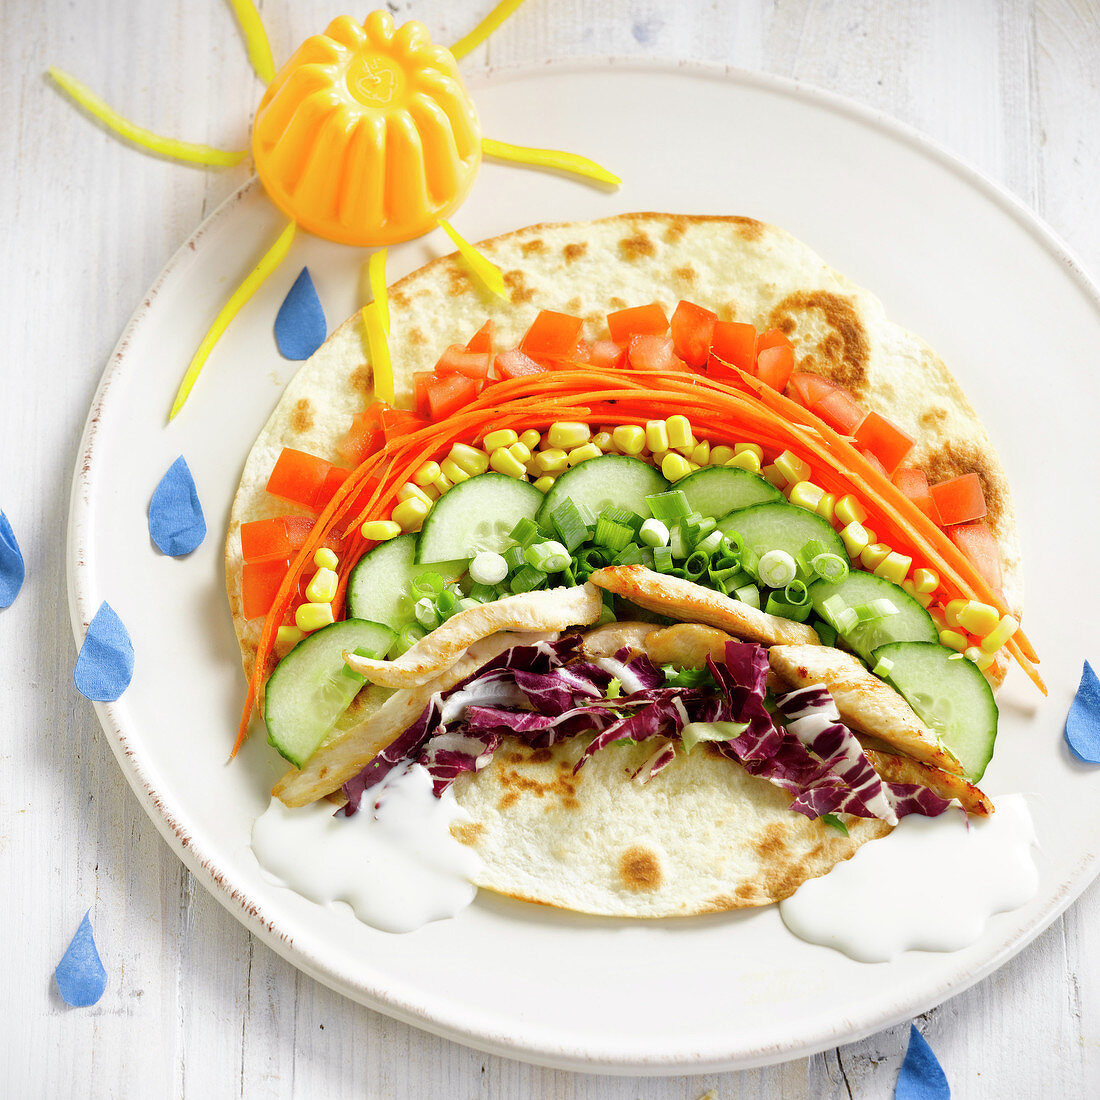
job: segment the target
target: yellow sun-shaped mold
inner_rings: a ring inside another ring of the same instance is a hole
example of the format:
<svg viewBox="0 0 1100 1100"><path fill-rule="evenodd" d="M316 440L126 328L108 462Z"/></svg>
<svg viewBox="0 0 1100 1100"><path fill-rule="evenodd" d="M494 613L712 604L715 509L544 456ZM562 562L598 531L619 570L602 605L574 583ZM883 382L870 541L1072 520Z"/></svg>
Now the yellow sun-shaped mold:
<svg viewBox="0 0 1100 1100"><path fill-rule="evenodd" d="M258 173L272 201L308 231L345 244L367 246L395 243L424 234L459 206L471 188L481 161L481 132L477 115L450 51L432 44L427 27L415 20L396 28L388 12L374 11L362 25L347 15L333 20L324 34L308 38L276 75L261 102L253 124L252 143Z"/></svg>

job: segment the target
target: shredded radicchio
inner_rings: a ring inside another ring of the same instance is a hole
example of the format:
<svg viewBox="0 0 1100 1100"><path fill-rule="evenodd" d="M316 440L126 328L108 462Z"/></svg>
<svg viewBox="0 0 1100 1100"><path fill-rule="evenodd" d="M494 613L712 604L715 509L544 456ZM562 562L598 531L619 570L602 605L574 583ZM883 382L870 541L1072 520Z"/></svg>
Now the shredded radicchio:
<svg viewBox="0 0 1100 1100"><path fill-rule="evenodd" d="M949 804L924 787L881 781L851 731L841 723L831 695L818 685L779 696L775 703L787 722L777 726L764 703L768 666L766 649L754 643L727 642L724 663L707 662L715 686L667 687L664 674L645 657L624 649L611 658L588 660L579 655L580 636L570 634L556 642L513 647L447 691L434 695L416 722L344 786L348 816L357 811L363 795L399 763L416 761L430 772L437 797L462 773L484 769L506 735L518 736L533 747L548 747L581 733L595 733L574 769L578 771L593 754L618 741L661 739L657 748L632 775L638 782L647 782L675 760L681 730L690 723L735 722L746 727L736 738L710 743L749 772L794 794L791 809L811 819L837 812L894 822L910 813L937 817ZM625 692L618 698L606 698L613 679Z"/></svg>

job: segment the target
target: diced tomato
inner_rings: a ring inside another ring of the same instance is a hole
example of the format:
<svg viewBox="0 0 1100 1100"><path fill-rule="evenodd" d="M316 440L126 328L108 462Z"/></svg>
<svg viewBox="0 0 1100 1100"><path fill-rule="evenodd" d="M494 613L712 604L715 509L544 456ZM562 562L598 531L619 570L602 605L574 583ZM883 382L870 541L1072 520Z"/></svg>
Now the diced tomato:
<svg viewBox="0 0 1100 1100"><path fill-rule="evenodd" d="M779 329L773 328L762 334L757 340L756 349L758 355L762 350L780 347L793 349L791 342L787 336Z"/></svg>
<svg viewBox="0 0 1100 1100"><path fill-rule="evenodd" d="M313 517L288 514L267 519L241 523L240 532L243 559L247 562L256 562L285 559L300 548L314 525L315 521Z"/></svg>
<svg viewBox="0 0 1100 1100"><path fill-rule="evenodd" d="M869 464L878 472L883 476L889 478L889 474L877 456L867 448L863 447L857 447L858 451Z"/></svg>
<svg viewBox="0 0 1100 1100"><path fill-rule="evenodd" d="M520 343L519 349L529 357L538 360L571 357L579 339L583 323L581 318L558 312L546 310L541 310Z"/></svg>
<svg viewBox="0 0 1100 1100"><path fill-rule="evenodd" d="M348 468L332 465L318 493L315 504L316 509L321 509L325 507L339 488L352 472Z"/></svg>
<svg viewBox="0 0 1100 1100"><path fill-rule="evenodd" d="M267 483L267 492L271 494L312 509L317 507L317 499L324 486L326 478L333 467L332 463L313 455L290 448L284 448L278 458Z"/></svg>
<svg viewBox="0 0 1100 1100"><path fill-rule="evenodd" d="M507 379L544 372L547 368L533 360L518 349L515 349L498 354L495 359L496 373L503 379Z"/></svg>
<svg viewBox="0 0 1100 1100"><path fill-rule="evenodd" d="M897 470L892 479L897 488L939 526L941 521L934 501L929 489L929 484L925 471L904 467Z"/></svg>
<svg viewBox="0 0 1100 1100"><path fill-rule="evenodd" d="M816 405L826 396L838 389L836 384L811 372L794 371L789 381L790 396L805 408L815 410Z"/></svg>
<svg viewBox="0 0 1100 1100"><path fill-rule="evenodd" d="M712 355L745 371L752 372L755 364L756 332L754 325L745 323L716 321L713 331Z"/></svg>
<svg viewBox="0 0 1100 1100"><path fill-rule="evenodd" d="M577 341L572 354L568 361L584 364L590 364L591 360L592 346L586 341L582 339Z"/></svg>
<svg viewBox="0 0 1100 1100"><path fill-rule="evenodd" d="M414 402L417 412L425 417L429 414L428 393L428 386L438 377L432 372L427 371L423 372L415 372L413 376L414 384Z"/></svg>
<svg viewBox="0 0 1100 1100"><path fill-rule="evenodd" d="M594 343L591 347L589 361L591 365L600 368L616 368L622 365L626 356L626 350L611 340L601 340Z"/></svg>
<svg viewBox="0 0 1100 1100"><path fill-rule="evenodd" d="M843 387L836 386L831 390L824 394L811 410L837 432L851 436L866 417L866 412Z"/></svg>
<svg viewBox="0 0 1100 1100"><path fill-rule="evenodd" d="M428 402L432 420L437 422L446 418L474 399L478 391L478 381L460 374L452 374L437 378L428 385Z"/></svg>
<svg viewBox="0 0 1100 1100"><path fill-rule="evenodd" d="M355 417L351 427L338 444L337 450L341 457L350 463L357 466L384 441L376 417L372 412L373 406Z"/></svg>
<svg viewBox="0 0 1100 1100"><path fill-rule="evenodd" d="M485 353L492 354L495 334L494 322L487 320L480 330L468 341L465 350L472 353Z"/></svg>
<svg viewBox="0 0 1100 1100"><path fill-rule="evenodd" d="M381 427L387 442L403 437L428 425L429 421L425 418L407 410L386 407L380 414Z"/></svg>
<svg viewBox="0 0 1100 1100"><path fill-rule="evenodd" d="M972 472L932 486L930 492L939 514L941 525L945 526L972 522L984 518L987 513L987 507L981 482L977 474Z"/></svg>
<svg viewBox="0 0 1100 1100"><path fill-rule="evenodd" d="M484 380L488 377L492 356L488 353L469 352L460 345L450 345L436 365L435 370L437 374L459 373L467 377Z"/></svg>
<svg viewBox="0 0 1100 1100"><path fill-rule="evenodd" d="M948 527L946 532L957 547L969 560L994 590L1000 590L1002 579L999 547L989 527L983 522L979 522Z"/></svg>
<svg viewBox="0 0 1100 1100"><path fill-rule="evenodd" d="M242 568L242 613L247 620L268 614L279 588L290 567L290 557L283 559L274 559L258 562L245 561Z"/></svg>
<svg viewBox="0 0 1100 1100"><path fill-rule="evenodd" d="M677 355L690 366L697 368L705 366L710 352L717 315L711 311L687 301L680 301L671 319L671 334Z"/></svg>
<svg viewBox="0 0 1100 1100"><path fill-rule="evenodd" d="M648 305L630 308L607 314L607 321L611 340L626 346L630 337L636 335L648 335L663 336L669 330L669 320L662 307L657 302Z"/></svg>
<svg viewBox="0 0 1100 1100"><path fill-rule="evenodd" d="M789 346L778 345L765 348L757 353L756 374L760 380L780 392L784 390L793 371L794 363L793 349Z"/></svg>
<svg viewBox="0 0 1100 1100"><path fill-rule="evenodd" d="M891 476L914 446L915 440L891 422L876 412L872 411L867 414L854 431L853 435L858 444L874 453Z"/></svg>
<svg viewBox="0 0 1100 1100"><path fill-rule="evenodd" d="M629 364L636 369L662 371L685 369L685 364L675 353L672 337L642 334L631 336L628 352Z"/></svg>

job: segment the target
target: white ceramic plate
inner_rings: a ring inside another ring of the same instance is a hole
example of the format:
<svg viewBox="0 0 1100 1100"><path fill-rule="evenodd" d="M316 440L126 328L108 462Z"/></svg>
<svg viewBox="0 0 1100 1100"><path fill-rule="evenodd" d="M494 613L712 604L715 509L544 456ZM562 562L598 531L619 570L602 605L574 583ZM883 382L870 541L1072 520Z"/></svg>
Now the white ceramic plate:
<svg viewBox="0 0 1100 1100"><path fill-rule="evenodd" d="M620 172L626 183L611 195L552 176L488 164L454 223L473 240L538 221L588 218L632 210L742 213L776 223L810 244L837 268L884 298L889 315L925 337L956 372L1001 448L1016 495L1028 582L1027 618L1051 691L1044 703L1018 679L1006 687L998 752L985 784L990 792L1029 791L1041 846L1041 890L1027 908L994 918L973 948L950 954L909 953L890 964L865 965L792 938L773 909L653 923L593 919L483 896L458 918L403 936L385 935L264 881L247 843L280 764L259 736L227 767L244 685L223 589L220 539L244 457L296 366L279 358L271 330L277 306L303 263L310 264L332 328L359 304L359 251L301 238L281 271L242 312L218 347L183 414L168 428L164 420L179 377L215 311L282 224L257 185L246 187L218 210L170 263L126 331L107 369L88 421L73 487L69 553L72 620L78 640L102 599L112 602L131 632L136 652L135 680L119 702L96 707L111 746L143 805L180 858L247 927L301 969L367 1006L485 1050L562 1067L657 1073L739 1068L802 1056L908 1018L978 981L1035 937L1093 879L1100 842L1100 771L1075 764L1061 741L1062 722L1085 654L1097 655L1100 598L1093 578L1100 523L1078 483L1094 465L1100 382L1088 364L1100 342L1098 294L1048 231L1007 195L897 124L837 99L776 80L713 69L605 63L494 74L476 90L485 131L495 138L586 151ZM185 561L161 557L149 543L145 511L157 480L181 452L193 470L211 531L203 547ZM450 247L440 236L390 251L393 278Z"/></svg>

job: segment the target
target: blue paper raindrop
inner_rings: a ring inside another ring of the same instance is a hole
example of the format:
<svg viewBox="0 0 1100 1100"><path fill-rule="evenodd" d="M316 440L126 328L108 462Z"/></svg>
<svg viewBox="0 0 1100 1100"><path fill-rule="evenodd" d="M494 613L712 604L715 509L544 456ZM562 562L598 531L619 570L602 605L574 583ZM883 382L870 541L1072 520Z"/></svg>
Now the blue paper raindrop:
<svg viewBox="0 0 1100 1100"><path fill-rule="evenodd" d="M102 996L107 983L107 974L97 950L87 911L78 929L55 970L55 978L60 994L67 1004L76 1007L85 1007L95 1004Z"/></svg>
<svg viewBox="0 0 1100 1100"><path fill-rule="evenodd" d="M134 650L126 628L108 603L103 602L89 626L74 668L74 683L83 696L94 701L113 701L119 698L131 682L134 664Z"/></svg>
<svg viewBox="0 0 1100 1100"><path fill-rule="evenodd" d="M6 608L13 603L21 588L25 577L25 564L16 537L9 521L4 513L0 510L0 608Z"/></svg>
<svg viewBox="0 0 1100 1100"><path fill-rule="evenodd" d="M898 1078L895 1093L895 1100L950 1100L950 1089L946 1076L935 1055L915 1026L911 1024L909 1044Z"/></svg>
<svg viewBox="0 0 1100 1100"><path fill-rule="evenodd" d="M165 555L176 557L188 555L202 544L207 530L194 479L184 458L179 456L158 484L151 498L148 515L150 536L155 544Z"/></svg>
<svg viewBox="0 0 1100 1100"><path fill-rule="evenodd" d="M1068 714L1064 729L1064 736L1072 752L1080 759L1088 763L1100 764L1100 680L1089 662L1085 660L1079 686Z"/></svg>
<svg viewBox="0 0 1100 1100"><path fill-rule="evenodd" d="M275 336L281 355L292 360L306 360L324 343L327 333L326 319L308 268L303 268L280 307L275 322Z"/></svg>

